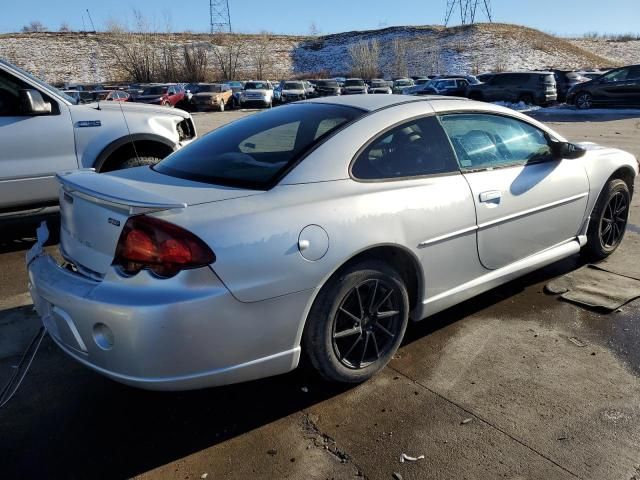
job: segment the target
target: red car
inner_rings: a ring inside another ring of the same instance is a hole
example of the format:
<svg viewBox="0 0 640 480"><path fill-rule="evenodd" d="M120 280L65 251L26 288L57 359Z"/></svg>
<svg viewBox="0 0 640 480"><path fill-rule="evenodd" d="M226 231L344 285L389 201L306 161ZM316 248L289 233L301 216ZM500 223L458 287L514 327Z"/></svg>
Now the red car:
<svg viewBox="0 0 640 480"><path fill-rule="evenodd" d="M145 87L141 95L137 96L135 99L136 102L174 107L178 104L186 100L186 92L181 86L168 84L170 85L154 85Z"/></svg>

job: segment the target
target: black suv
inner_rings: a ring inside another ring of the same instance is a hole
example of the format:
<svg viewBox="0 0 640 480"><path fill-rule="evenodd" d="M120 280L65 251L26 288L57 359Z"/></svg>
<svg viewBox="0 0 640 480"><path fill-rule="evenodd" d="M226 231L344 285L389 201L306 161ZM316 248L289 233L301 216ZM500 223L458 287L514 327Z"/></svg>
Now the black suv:
<svg viewBox="0 0 640 480"><path fill-rule="evenodd" d="M493 74L485 83L470 85L467 93L469 98L477 100L488 101L523 102L527 104L545 105L557 100L556 80L553 73L545 71L537 71L533 72L501 73Z"/></svg>
<svg viewBox="0 0 640 480"><path fill-rule="evenodd" d="M572 87L567 94L567 103L575 105L578 109L586 109L596 106L640 106L640 65L632 65L613 70L595 79L588 82L581 83Z"/></svg>

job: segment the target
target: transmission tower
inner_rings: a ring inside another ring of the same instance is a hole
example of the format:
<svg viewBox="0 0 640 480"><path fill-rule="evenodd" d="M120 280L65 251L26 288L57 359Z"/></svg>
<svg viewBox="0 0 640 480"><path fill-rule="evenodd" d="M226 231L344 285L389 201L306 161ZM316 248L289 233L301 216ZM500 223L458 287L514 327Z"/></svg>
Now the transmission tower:
<svg viewBox="0 0 640 480"><path fill-rule="evenodd" d="M490 0L447 0L447 5L445 17L445 26L448 26L453 17L459 13L461 25L472 24L476 22L477 14L484 15L489 22L492 22L492 12Z"/></svg>
<svg viewBox="0 0 640 480"><path fill-rule="evenodd" d="M229 9L229 0L210 0L210 25L211 33L232 33Z"/></svg>

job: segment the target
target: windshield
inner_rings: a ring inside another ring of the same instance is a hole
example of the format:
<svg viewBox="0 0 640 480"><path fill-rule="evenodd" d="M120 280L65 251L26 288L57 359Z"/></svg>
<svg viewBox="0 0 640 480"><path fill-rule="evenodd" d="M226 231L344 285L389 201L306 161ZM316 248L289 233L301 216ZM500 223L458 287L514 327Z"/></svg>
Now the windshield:
<svg viewBox="0 0 640 480"><path fill-rule="evenodd" d="M387 83L383 81L373 81L371 84L372 87L388 87Z"/></svg>
<svg viewBox="0 0 640 480"><path fill-rule="evenodd" d="M200 85L198 91L198 93L207 92L212 92L214 93L223 91L222 90L222 86L219 84L206 84L204 85Z"/></svg>
<svg viewBox="0 0 640 480"><path fill-rule="evenodd" d="M266 189L302 155L336 129L364 114L361 110L346 106L325 104L291 104L238 120L215 130L169 156L153 168L163 174L195 181L248 188Z"/></svg>
<svg viewBox="0 0 640 480"><path fill-rule="evenodd" d="M72 104L77 104L78 100L64 93L64 91L54 87L45 82L22 69L12 64L8 64L0 60L0 62L10 67L29 79L30 80L46 90L52 91L58 95L63 98L68 102Z"/></svg>
<svg viewBox="0 0 640 480"><path fill-rule="evenodd" d="M255 89L256 90L265 90L269 89L269 85L265 82L247 82L245 85L244 89L247 90Z"/></svg>
<svg viewBox="0 0 640 480"><path fill-rule="evenodd" d="M418 79L415 81L415 85L420 85L428 83L431 80L427 79Z"/></svg>
<svg viewBox="0 0 640 480"><path fill-rule="evenodd" d="M286 90L300 90L304 89L303 83L299 82L286 82L283 88Z"/></svg>
<svg viewBox="0 0 640 480"><path fill-rule="evenodd" d="M339 87L338 83L335 81L320 81L316 84L319 86L324 87L335 88Z"/></svg>
<svg viewBox="0 0 640 480"><path fill-rule="evenodd" d="M345 85L345 86L349 87L350 86L364 86L364 81L362 80L346 80Z"/></svg>
<svg viewBox="0 0 640 480"><path fill-rule="evenodd" d="M412 86L412 82L409 80L399 80L395 82L395 85L398 86L402 87L403 86Z"/></svg>
<svg viewBox="0 0 640 480"><path fill-rule="evenodd" d="M142 95L161 95L167 92L168 91L168 87L159 86L155 86L153 87L148 87L143 90Z"/></svg>

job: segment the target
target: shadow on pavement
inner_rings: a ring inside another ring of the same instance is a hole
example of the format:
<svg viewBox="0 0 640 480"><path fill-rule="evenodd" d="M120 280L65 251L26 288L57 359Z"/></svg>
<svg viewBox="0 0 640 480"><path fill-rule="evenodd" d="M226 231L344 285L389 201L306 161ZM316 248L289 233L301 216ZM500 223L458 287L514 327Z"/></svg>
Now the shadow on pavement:
<svg viewBox="0 0 640 480"><path fill-rule="evenodd" d="M58 243L59 239L60 223L60 218L58 214L45 216L33 217L16 220L0 220L0 254L24 250L28 250L35 241L35 233L37 228L43 220L46 221L49 229L50 237L46 245L53 245Z"/></svg>

